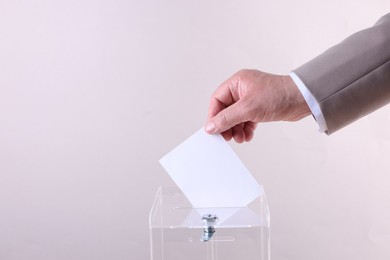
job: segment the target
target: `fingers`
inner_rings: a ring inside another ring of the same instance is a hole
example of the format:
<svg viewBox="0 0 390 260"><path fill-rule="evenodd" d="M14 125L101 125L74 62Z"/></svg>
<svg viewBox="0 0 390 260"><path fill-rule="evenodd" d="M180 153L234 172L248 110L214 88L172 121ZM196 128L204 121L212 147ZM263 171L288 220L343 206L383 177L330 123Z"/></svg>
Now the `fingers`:
<svg viewBox="0 0 390 260"><path fill-rule="evenodd" d="M232 130L233 131L232 136L237 143L239 143L248 142L252 140L254 135L254 131L256 127L256 124L252 122L247 122L245 123L244 123L234 126Z"/></svg>
<svg viewBox="0 0 390 260"><path fill-rule="evenodd" d="M208 113L208 121L216 115L221 111L227 107L228 105L225 104L221 102L221 101L214 97L212 97L210 101Z"/></svg>
<svg viewBox="0 0 390 260"><path fill-rule="evenodd" d="M257 124L253 122L247 122L234 126L234 127L223 132L220 134L223 136L226 141L230 141L232 138L238 143L248 142L252 140L254 135L254 132L256 128Z"/></svg>
<svg viewBox="0 0 390 260"><path fill-rule="evenodd" d="M221 133L221 134L224 138L226 141L230 141L233 137L233 130L231 129L230 129L226 130L227 131Z"/></svg>
<svg viewBox="0 0 390 260"><path fill-rule="evenodd" d="M211 133L220 133L224 132L229 129L234 127L234 126L247 121L247 112L242 106L242 102L241 100L226 108L221 111L216 115L208 120L205 128L206 132Z"/></svg>
<svg viewBox="0 0 390 260"><path fill-rule="evenodd" d="M235 94L231 92L235 89L233 86L235 84L234 75L228 79L221 84L216 90L213 94L210 100L209 108L208 113L208 120L209 120L216 115L221 111L235 102L234 98L233 98Z"/></svg>
<svg viewBox="0 0 390 260"><path fill-rule="evenodd" d="M256 128L257 124L253 122L246 122L243 129L244 129L245 135L245 141L248 142L252 140L254 136L254 132Z"/></svg>
<svg viewBox="0 0 390 260"><path fill-rule="evenodd" d="M238 143L243 143L245 140L246 135L244 129L244 124L241 124L234 126L232 130L233 130L233 136L234 140Z"/></svg>
<svg viewBox="0 0 390 260"><path fill-rule="evenodd" d="M221 84L213 94L211 98L208 113L208 117L205 129L209 134L221 133L225 140L229 141L233 138L237 143L241 143L245 141L250 141L253 137L256 126L255 122L249 122L251 113L248 108L248 98L243 97L242 84L242 74L240 79L239 73L243 74L245 72L238 72Z"/></svg>
<svg viewBox="0 0 390 260"><path fill-rule="evenodd" d="M221 133L225 140L229 141L233 138L237 143L241 143L245 141L249 141L253 139L255 129L257 124L248 120L247 116L248 114L246 110L242 108L242 101L240 101L218 112L214 117L210 118L205 127L206 132L211 133ZM218 106L222 107L221 103L214 103Z"/></svg>
<svg viewBox="0 0 390 260"><path fill-rule="evenodd" d="M256 127L256 123L252 122L248 122L248 111L244 108L244 104L245 100L241 100L228 107L225 108L224 104L217 100L215 100L210 102L213 104L214 110L210 110L209 119L207 123L205 128L206 132L211 133L221 133L225 140L228 141L233 138L237 143L241 143L245 141L250 141L254 135L254 131ZM210 117L215 113L217 114L213 117Z"/></svg>

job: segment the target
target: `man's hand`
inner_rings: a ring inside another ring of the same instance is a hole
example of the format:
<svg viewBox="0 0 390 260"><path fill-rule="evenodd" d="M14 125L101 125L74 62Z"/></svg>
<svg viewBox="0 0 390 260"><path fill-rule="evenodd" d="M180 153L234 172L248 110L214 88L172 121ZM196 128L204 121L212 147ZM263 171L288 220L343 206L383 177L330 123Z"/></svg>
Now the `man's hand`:
<svg viewBox="0 0 390 260"><path fill-rule="evenodd" d="M311 112L302 95L292 79L286 75L275 75L255 70L241 70L221 84L211 97L208 115L208 120L204 129L209 133L221 133L227 142L233 138L238 143L249 141L253 138L255 128L258 122L283 121L296 121L308 116Z"/></svg>

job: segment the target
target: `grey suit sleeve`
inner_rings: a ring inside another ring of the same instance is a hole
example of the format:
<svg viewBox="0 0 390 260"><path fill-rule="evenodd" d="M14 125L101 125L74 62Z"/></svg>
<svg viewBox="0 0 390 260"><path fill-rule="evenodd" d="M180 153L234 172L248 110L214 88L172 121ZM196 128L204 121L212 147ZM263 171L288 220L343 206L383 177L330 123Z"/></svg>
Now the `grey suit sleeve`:
<svg viewBox="0 0 390 260"><path fill-rule="evenodd" d="M374 26L354 34L349 37L337 45L330 48L322 54L293 71L301 79L318 103L326 122L327 128L326 134L330 134L360 118L385 105L390 103L390 13L381 18Z"/></svg>

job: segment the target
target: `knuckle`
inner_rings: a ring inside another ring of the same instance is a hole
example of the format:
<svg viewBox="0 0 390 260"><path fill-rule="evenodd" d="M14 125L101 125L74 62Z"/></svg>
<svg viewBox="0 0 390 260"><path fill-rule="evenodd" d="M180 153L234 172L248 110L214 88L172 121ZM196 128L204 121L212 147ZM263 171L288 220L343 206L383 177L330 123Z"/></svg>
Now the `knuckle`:
<svg viewBox="0 0 390 260"><path fill-rule="evenodd" d="M247 69L242 69L238 71L237 76L240 77L244 77L251 71Z"/></svg>
<svg viewBox="0 0 390 260"><path fill-rule="evenodd" d="M229 125L229 121L227 115L224 111L221 111L218 117L218 120L215 120L218 122L215 122L218 128L225 128Z"/></svg>
<svg viewBox="0 0 390 260"><path fill-rule="evenodd" d="M217 131L219 132L224 131L229 128L229 120L227 114L223 111L221 111L214 120L213 119Z"/></svg>
<svg viewBox="0 0 390 260"><path fill-rule="evenodd" d="M227 117L226 113L222 113L222 117L223 125L228 126L229 125L229 121Z"/></svg>

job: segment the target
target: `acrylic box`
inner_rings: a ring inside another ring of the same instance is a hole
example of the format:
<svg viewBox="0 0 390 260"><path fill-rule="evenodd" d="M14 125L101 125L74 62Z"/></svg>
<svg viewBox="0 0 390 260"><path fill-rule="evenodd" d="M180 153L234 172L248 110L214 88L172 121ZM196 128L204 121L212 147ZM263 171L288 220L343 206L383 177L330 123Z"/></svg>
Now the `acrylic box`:
<svg viewBox="0 0 390 260"><path fill-rule="evenodd" d="M150 246L151 260L218 260L270 260L270 228L269 211L264 192L256 199L246 207L238 208L194 208L177 187L165 187L159 189L152 207L149 218L150 232Z"/></svg>

